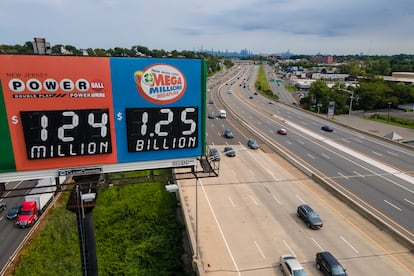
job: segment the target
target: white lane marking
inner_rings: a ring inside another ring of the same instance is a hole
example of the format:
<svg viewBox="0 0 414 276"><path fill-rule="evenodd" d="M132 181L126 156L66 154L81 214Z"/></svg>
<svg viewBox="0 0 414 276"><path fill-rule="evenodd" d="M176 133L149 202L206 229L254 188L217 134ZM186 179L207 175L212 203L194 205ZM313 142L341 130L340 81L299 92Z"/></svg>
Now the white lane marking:
<svg viewBox="0 0 414 276"><path fill-rule="evenodd" d="M270 129L269 131L273 134L274 134L274 131Z"/></svg>
<svg viewBox="0 0 414 276"><path fill-rule="evenodd" d="M400 211L401 211L403 210L394 204L386 200L383 201L385 202L396 209Z"/></svg>
<svg viewBox="0 0 414 276"><path fill-rule="evenodd" d="M296 256L293 250L289 247L288 243L284 240L282 240L285 245L288 249L290 253L294 256Z"/></svg>
<svg viewBox="0 0 414 276"><path fill-rule="evenodd" d="M278 181L279 180L270 170L266 168L267 173L271 175L274 180Z"/></svg>
<svg viewBox="0 0 414 276"><path fill-rule="evenodd" d="M404 197L404 201L405 201L411 204L412 205L414 205L414 202L411 201L405 198Z"/></svg>
<svg viewBox="0 0 414 276"><path fill-rule="evenodd" d="M258 250L262 256L264 260L266 258L263 252L256 241L254 241L255 244Z"/></svg>
<svg viewBox="0 0 414 276"><path fill-rule="evenodd" d="M308 153L307 156L313 159L316 159L314 156Z"/></svg>
<svg viewBox="0 0 414 276"><path fill-rule="evenodd" d="M199 180L200 184L201 187L207 202L209 206L211 212L221 235L226 247L232 261L235 268L235 270L239 276L241 276L240 270L235 260L231 250L223 232L221 225L220 225L216 215L209 199L206 192L201 180Z"/></svg>
<svg viewBox="0 0 414 276"><path fill-rule="evenodd" d="M353 171L356 175L362 178L365 178L365 176L356 171Z"/></svg>
<svg viewBox="0 0 414 276"><path fill-rule="evenodd" d="M289 141L286 141L286 143L291 144L293 144Z"/></svg>
<svg viewBox="0 0 414 276"><path fill-rule="evenodd" d="M330 156L327 155L323 153L322 156L326 158L326 159L330 159Z"/></svg>
<svg viewBox="0 0 414 276"><path fill-rule="evenodd" d="M349 177L339 172L338 171L338 175L339 175L344 178L348 180L349 180Z"/></svg>
<svg viewBox="0 0 414 276"><path fill-rule="evenodd" d="M315 242L317 241L313 238L310 239L319 247L321 251L325 251L319 243L317 242Z"/></svg>
<svg viewBox="0 0 414 276"><path fill-rule="evenodd" d="M381 157L384 155L380 153L375 151L371 151L372 153Z"/></svg>
<svg viewBox="0 0 414 276"><path fill-rule="evenodd" d="M282 205L281 201L274 195L272 195L272 196L275 201L281 205Z"/></svg>
<svg viewBox="0 0 414 276"><path fill-rule="evenodd" d="M304 145L304 142L300 140L297 140L297 142L303 145Z"/></svg>
<svg viewBox="0 0 414 276"><path fill-rule="evenodd" d="M341 239L350 247L357 253L359 253L359 251L347 241L344 237L340 236Z"/></svg>
<svg viewBox="0 0 414 276"><path fill-rule="evenodd" d="M386 153L390 154L388 155L392 155L396 157L400 156L396 153L391 151L386 151Z"/></svg>
<svg viewBox="0 0 414 276"><path fill-rule="evenodd" d="M235 206L234 202L233 202L231 197L229 196L228 198L232 206L235 207Z"/></svg>
<svg viewBox="0 0 414 276"><path fill-rule="evenodd" d="M237 173L233 170L231 170L232 174L235 176L237 176Z"/></svg>
<svg viewBox="0 0 414 276"><path fill-rule="evenodd" d="M298 195L296 195L297 198L304 204L305 204L305 201Z"/></svg>
<svg viewBox="0 0 414 276"><path fill-rule="evenodd" d="M250 195L251 200L253 201L255 205L260 205L258 203L252 195Z"/></svg>

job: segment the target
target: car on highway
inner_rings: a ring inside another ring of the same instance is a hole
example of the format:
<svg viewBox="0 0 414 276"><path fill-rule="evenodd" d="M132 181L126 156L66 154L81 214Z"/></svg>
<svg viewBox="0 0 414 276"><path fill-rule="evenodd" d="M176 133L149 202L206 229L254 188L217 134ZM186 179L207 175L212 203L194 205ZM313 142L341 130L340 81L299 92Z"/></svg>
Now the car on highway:
<svg viewBox="0 0 414 276"><path fill-rule="evenodd" d="M277 132L278 134L283 135L287 135L287 130L283 128L281 130L280 128Z"/></svg>
<svg viewBox="0 0 414 276"><path fill-rule="evenodd" d="M234 134L233 133L230 129L226 129L224 132L223 136L226 138L230 138L228 139L234 138Z"/></svg>
<svg viewBox="0 0 414 276"><path fill-rule="evenodd" d="M328 125L324 125L320 128L324 131L329 132L333 132L334 129L332 129L334 128Z"/></svg>
<svg viewBox="0 0 414 276"><path fill-rule="evenodd" d="M214 119L215 117L215 116L214 112L210 112L208 115L209 120L210 119Z"/></svg>
<svg viewBox="0 0 414 276"><path fill-rule="evenodd" d="M306 276L307 274L303 267L300 263L293 255L289 254L285 254L281 256L280 257L280 268L283 272L285 275L300 276Z"/></svg>
<svg viewBox="0 0 414 276"><path fill-rule="evenodd" d="M319 216L310 206L306 204L302 204L297 207L297 216L303 220L309 228L315 229L315 230L319 229L323 227L323 223Z"/></svg>
<svg viewBox="0 0 414 276"><path fill-rule="evenodd" d="M253 99L253 96L249 96L249 99Z"/></svg>
<svg viewBox="0 0 414 276"><path fill-rule="evenodd" d="M214 102L211 98L208 103L210 104L214 104Z"/></svg>
<svg viewBox="0 0 414 276"><path fill-rule="evenodd" d="M236 152L231 146L227 146L224 148L224 152L226 156L230 157L234 157L236 156Z"/></svg>
<svg viewBox="0 0 414 276"><path fill-rule="evenodd" d="M6 209L7 209L7 204L4 202L0 202L0 212Z"/></svg>
<svg viewBox="0 0 414 276"><path fill-rule="evenodd" d="M325 275L341 276L345 276L347 275L346 270L333 255L329 252L325 251L326 252L320 252L316 253L316 255L315 260L317 269L319 269Z"/></svg>
<svg viewBox="0 0 414 276"><path fill-rule="evenodd" d="M257 144L256 140L252 139L248 139L247 144L248 147L252 149L258 149L259 147L258 142Z"/></svg>
<svg viewBox="0 0 414 276"><path fill-rule="evenodd" d="M21 204L13 206L8 212L6 216L8 218L6 219L12 220L16 218L17 218L17 217L20 213L21 208Z"/></svg>
<svg viewBox="0 0 414 276"><path fill-rule="evenodd" d="M210 159L208 160L215 161L220 161L221 157L220 152L219 153L218 149L214 148L210 148L208 158Z"/></svg>

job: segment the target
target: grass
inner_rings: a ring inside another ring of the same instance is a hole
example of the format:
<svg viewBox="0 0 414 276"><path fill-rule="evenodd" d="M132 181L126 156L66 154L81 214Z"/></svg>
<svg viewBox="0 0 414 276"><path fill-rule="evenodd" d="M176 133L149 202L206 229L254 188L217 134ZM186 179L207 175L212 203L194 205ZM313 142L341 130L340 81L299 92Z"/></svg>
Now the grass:
<svg viewBox="0 0 414 276"><path fill-rule="evenodd" d="M383 114L382 114L377 113L365 118L367 118L367 119L379 122L397 126L407 128L414 129L414 120L412 119L390 116Z"/></svg>
<svg viewBox="0 0 414 276"><path fill-rule="evenodd" d="M257 88L256 89L269 98L275 100L276 102L279 98L278 96L274 94L272 90L270 88L269 84L263 64L261 64L259 68L258 75L255 86Z"/></svg>
<svg viewBox="0 0 414 276"><path fill-rule="evenodd" d="M184 271L182 257L183 252L182 239L183 226L177 222L176 213L176 197L165 190L166 183L154 182L137 184L136 175L149 174L145 172L111 174L110 178L116 178L119 185L108 188L98 190L97 204L93 212L99 275L186 275ZM62 276L71 275L81 275L80 248L78 238L76 214L65 209L69 193L61 194L61 202L52 211L44 228L24 251L12 275L58 275Z"/></svg>

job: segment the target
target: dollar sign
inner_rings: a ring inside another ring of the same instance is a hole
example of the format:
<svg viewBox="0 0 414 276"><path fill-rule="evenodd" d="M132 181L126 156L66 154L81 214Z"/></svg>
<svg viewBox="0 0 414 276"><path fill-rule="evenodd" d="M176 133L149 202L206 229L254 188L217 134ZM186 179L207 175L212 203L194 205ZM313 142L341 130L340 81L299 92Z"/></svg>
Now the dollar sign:
<svg viewBox="0 0 414 276"><path fill-rule="evenodd" d="M12 123L15 125L17 125L19 121L17 116L15 115L13 116L12 117Z"/></svg>
<svg viewBox="0 0 414 276"><path fill-rule="evenodd" d="M123 118L122 114L123 113L119 112L117 114L117 120L121 121Z"/></svg>

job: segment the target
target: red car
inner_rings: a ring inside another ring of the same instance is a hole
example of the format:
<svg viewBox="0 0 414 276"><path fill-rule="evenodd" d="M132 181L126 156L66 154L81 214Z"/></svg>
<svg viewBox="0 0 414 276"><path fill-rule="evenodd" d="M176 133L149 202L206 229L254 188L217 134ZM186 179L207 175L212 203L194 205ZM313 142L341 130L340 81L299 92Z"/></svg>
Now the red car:
<svg viewBox="0 0 414 276"><path fill-rule="evenodd" d="M287 135L287 133L286 129L279 129L277 132L278 134L283 135Z"/></svg>

